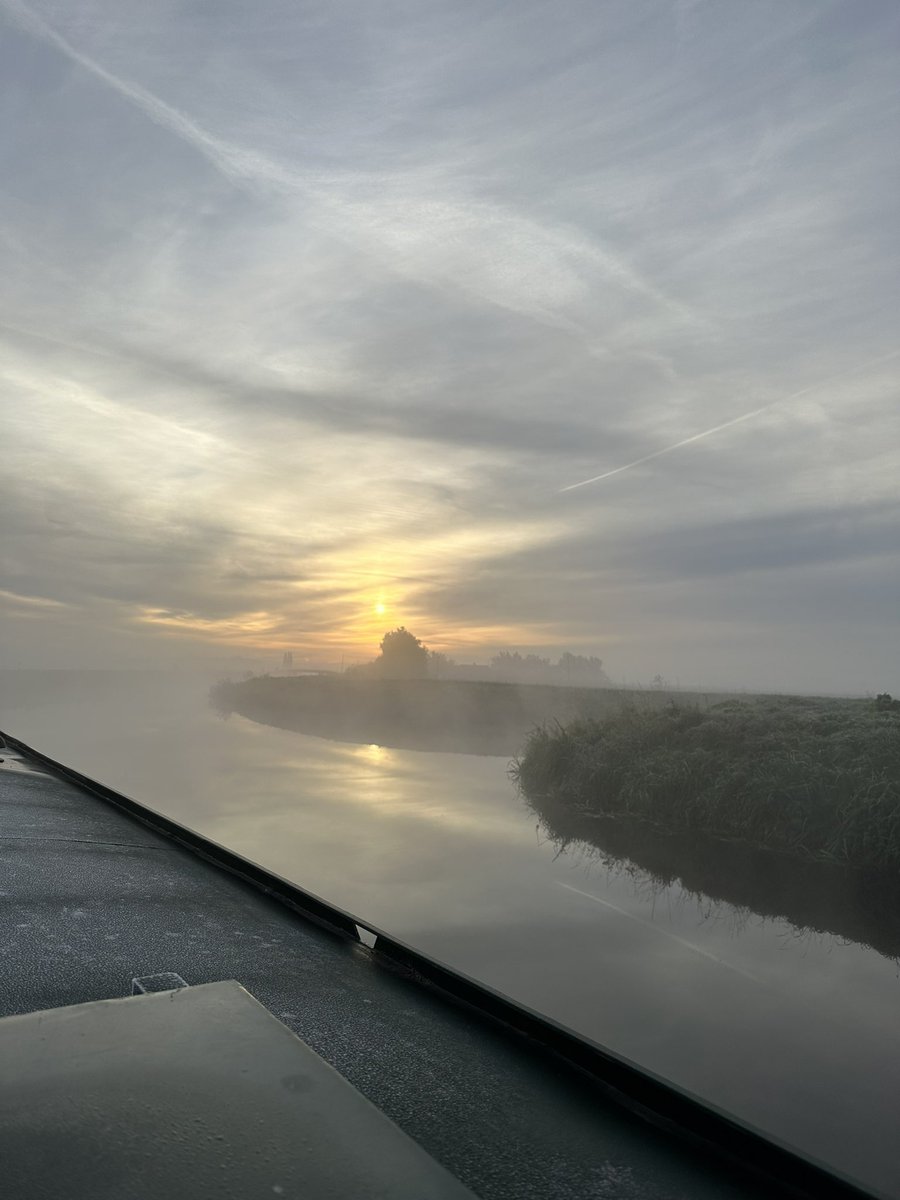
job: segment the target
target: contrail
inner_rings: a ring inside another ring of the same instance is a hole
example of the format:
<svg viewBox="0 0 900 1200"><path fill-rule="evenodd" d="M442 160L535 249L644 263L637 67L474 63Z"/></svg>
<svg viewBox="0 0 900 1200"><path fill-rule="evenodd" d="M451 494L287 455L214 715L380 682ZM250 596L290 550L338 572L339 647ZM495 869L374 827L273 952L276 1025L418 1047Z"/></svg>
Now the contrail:
<svg viewBox="0 0 900 1200"><path fill-rule="evenodd" d="M279 184L295 183L294 178L288 179L278 166L262 156L239 148L207 132L182 112L138 84L120 77L80 51L21 0L0 0L0 7L17 26L38 39L50 45L116 92L146 115L154 123L168 130L196 149L223 175L234 183L252 182L261 179Z"/></svg>
<svg viewBox="0 0 900 1200"><path fill-rule="evenodd" d="M18 27L56 50L111 89L155 123L195 149L229 181L239 187L266 184L316 197L316 191L310 177L265 156L219 137L202 127L186 114L136 82L116 74L76 47L23 0L0 0L0 9ZM602 271L632 293L644 296L690 324L699 325L705 323L684 304L671 298L642 276L625 260L594 244L585 245L564 234L556 234L557 251L578 259L590 258ZM523 300L519 304L503 303L499 306L521 312L543 323L585 335L579 324L551 311L543 311Z"/></svg>
<svg viewBox="0 0 900 1200"><path fill-rule="evenodd" d="M686 446L707 438L715 434L752 419L775 407L795 400L819 389L823 384L817 383L785 396L779 398L760 407L645 455L629 463L615 468L593 477L559 488L562 493L602 481ZM900 349L868 361L830 378L839 379L852 377L882 363L900 357Z"/></svg>

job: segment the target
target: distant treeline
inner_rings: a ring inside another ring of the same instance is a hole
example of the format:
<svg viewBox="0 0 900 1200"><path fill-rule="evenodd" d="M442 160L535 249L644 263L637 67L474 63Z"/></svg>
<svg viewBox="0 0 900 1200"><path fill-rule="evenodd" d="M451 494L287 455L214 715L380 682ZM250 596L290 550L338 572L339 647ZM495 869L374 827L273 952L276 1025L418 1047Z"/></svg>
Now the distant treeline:
<svg viewBox="0 0 900 1200"><path fill-rule="evenodd" d="M533 654L523 655L515 651L502 651L490 659L490 664L460 663L439 652L429 652L428 673L431 678L551 685L566 687L610 687L610 681L599 657L578 655L566 652L556 662Z"/></svg>
<svg viewBox="0 0 900 1200"><path fill-rule="evenodd" d="M409 630L402 626L383 635L380 645L380 654L370 662L354 665L347 670L348 675L362 678L455 680L531 684L571 687L608 687L610 683L600 658L564 652L556 662L531 653L523 655L516 651L504 650L494 656L488 664L458 662L443 653L431 650Z"/></svg>
<svg viewBox="0 0 900 1200"><path fill-rule="evenodd" d="M704 710L686 703L659 706L627 705L617 712L533 731L512 771L524 795L554 836L582 835L592 819L642 823L663 832L711 837L800 858L888 872L900 871L900 711L882 695L877 701L777 698L725 702Z"/></svg>

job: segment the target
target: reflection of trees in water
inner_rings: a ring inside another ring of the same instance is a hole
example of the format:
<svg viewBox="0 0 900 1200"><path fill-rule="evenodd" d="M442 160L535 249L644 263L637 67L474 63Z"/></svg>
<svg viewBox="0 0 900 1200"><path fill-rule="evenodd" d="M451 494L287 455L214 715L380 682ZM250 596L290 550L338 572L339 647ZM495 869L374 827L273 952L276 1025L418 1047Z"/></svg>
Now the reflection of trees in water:
<svg viewBox="0 0 900 1200"><path fill-rule="evenodd" d="M754 915L788 921L800 939L823 933L866 946L892 959L900 959L900 880L896 876L849 869L816 862L806 862L705 837L663 834L648 826L601 818L542 814L536 802L529 801L545 832L560 853L576 849L618 876L627 875L652 903L664 890L676 885L699 907L704 920L726 920L730 931L740 933Z"/></svg>

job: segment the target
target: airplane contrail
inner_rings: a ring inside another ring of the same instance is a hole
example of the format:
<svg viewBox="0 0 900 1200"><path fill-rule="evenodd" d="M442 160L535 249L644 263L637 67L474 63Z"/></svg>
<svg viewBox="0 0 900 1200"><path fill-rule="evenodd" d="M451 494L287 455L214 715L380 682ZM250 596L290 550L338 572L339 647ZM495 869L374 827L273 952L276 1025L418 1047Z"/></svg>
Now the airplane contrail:
<svg viewBox="0 0 900 1200"><path fill-rule="evenodd" d="M225 177L237 184L262 180L283 184L287 181L284 172L264 156L237 147L205 130L184 113L167 103L145 88L112 72L78 49L22 0L0 0L0 8L14 24L34 37L52 46L139 109L152 121L195 148Z"/></svg>
<svg viewBox="0 0 900 1200"><path fill-rule="evenodd" d="M112 90L152 121L195 149L223 176L236 186L268 185L315 196L315 188L308 174L300 172L267 156L217 136L137 82L118 75L75 46L23 0L0 0L0 11L19 28L52 47ZM583 244L557 233L557 252L582 259L589 259L624 288L651 300L690 324L703 325L703 321L684 304L670 297L638 273L630 263L597 244ZM583 333L579 325L554 312L545 312L523 301L524 307L513 304L502 304L552 326Z"/></svg>
<svg viewBox="0 0 900 1200"><path fill-rule="evenodd" d="M605 480L626 471L749 420L779 405L788 403L819 389L823 384L817 383L785 396L780 397L755 409L654 451L631 462L612 469L598 475L560 488L560 493L566 492ZM861 364L830 378L848 378L887 361L900 357L900 349Z"/></svg>

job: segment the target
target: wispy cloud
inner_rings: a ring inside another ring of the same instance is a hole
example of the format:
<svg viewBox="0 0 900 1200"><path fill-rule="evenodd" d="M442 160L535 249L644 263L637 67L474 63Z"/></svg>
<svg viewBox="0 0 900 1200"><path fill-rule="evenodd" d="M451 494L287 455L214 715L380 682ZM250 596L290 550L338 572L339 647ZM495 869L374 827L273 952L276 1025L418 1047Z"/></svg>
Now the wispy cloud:
<svg viewBox="0 0 900 1200"><path fill-rule="evenodd" d="M43 609L58 609L66 607L61 601L39 596L25 595L4 589L0 589L0 601L19 607Z"/></svg>
<svg viewBox="0 0 900 1200"><path fill-rule="evenodd" d="M193 147L227 178L233 181L262 180L285 183L277 168L264 157L240 149L202 129L195 121L136 82L122 78L77 48L22 0L0 0L0 7L19 28L51 46L138 109L152 121Z"/></svg>
<svg viewBox="0 0 900 1200"><path fill-rule="evenodd" d="M154 122L194 148L229 181L301 194L315 206L306 218L322 231L380 257L386 269L432 286L452 286L487 302L596 340L576 309L596 278L659 307L685 327L710 330L712 322L641 274L626 258L580 232L557 222L538 221L497 201L463 193L448 172L435 173L434 168L367 173L358 169L309 173L215 134L141 84L113 72L80 49L21 0L0 0L0 8L23 30L57 50Z"/></svg>
<svg viewBox="0 0 900 1200"><path fill-rule="evenodd" d="M823 382L803 388L695 434L659 449L630 462L593 477L562 487L560 492L567 492L605 480L689 445L702 441L714 435L760 416L767 412L809 395L821 392L824 385L859 375L875 367L894 360L900 357L900 349L867 361L837 376L833 376Z"/></svg>
<svg viewBox="0 0 900 1200"><path fill-rule="evenodd" d="M894 312L900 303L893 133L900 115L891 47L900 19L888 6L785 11L775 0L740 8L571 0L566 19L537 0L462 6L438 0L411 13L358 0L314 10L282 0L183 7L128 0L0 0L1 237L9 253L0 279L2 584L10 596L46 598L50 607L2 598L9 643L27 654L142 658L232 647L365 654L384 620L405 622L443 648L561 647L622 653L621 675L675 674L720 632L711 670L740 642L748 668L781 672L805 602L835 620L855 570L861 595L889 595L891 544L886 513L896 494L900 417ZM845 637L869 664L887 606L871 600L858 630L849 616L803 652L811 675ZM681 452L705 444L701 470L685 471Z"/></svg>

